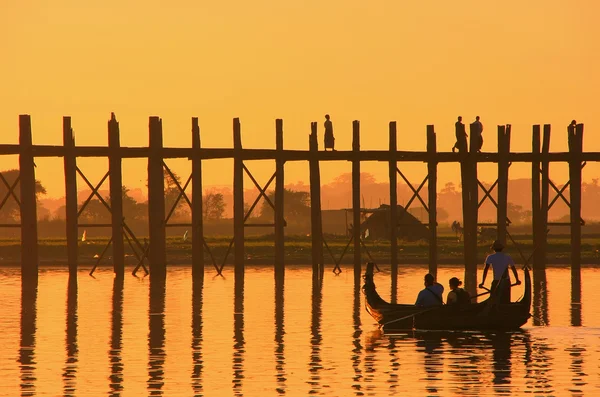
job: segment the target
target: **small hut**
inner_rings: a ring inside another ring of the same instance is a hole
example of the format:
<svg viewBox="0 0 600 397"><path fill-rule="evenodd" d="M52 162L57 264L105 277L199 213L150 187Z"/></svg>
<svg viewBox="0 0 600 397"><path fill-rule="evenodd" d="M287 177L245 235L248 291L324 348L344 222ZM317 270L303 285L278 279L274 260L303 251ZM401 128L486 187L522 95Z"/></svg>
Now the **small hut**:
<svg viewBox="0 0 600 397"><path fill-rule="evenodd" d="M382 203L379 208L362 210L363 214L370 214L361 225L361 232L365 238L372 239L389 239L391 223L390 206ZM398 220L397 231L398 238L410 241L416 241L422 239L428 240L429 236L428 228L415 217L404 209L402 205L397 205Z"/></svg>

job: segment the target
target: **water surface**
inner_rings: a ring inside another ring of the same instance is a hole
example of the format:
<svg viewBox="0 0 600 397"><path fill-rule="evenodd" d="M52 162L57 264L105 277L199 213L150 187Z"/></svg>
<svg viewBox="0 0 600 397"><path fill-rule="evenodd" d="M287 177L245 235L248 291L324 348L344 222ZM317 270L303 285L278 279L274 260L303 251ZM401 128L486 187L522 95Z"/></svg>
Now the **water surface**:
<svg viewBox="0 0 600 397"><path fill-rule="evenodd" d="M173 267L168 273L166 284L128 276L120 283L109 269L99 269L93 279L82 269L77 283L70 283L66 269L54 268L41 269L38 290L22 290L18 267L0 269L0 396L130 396L153 395L176 396L370 396L396 395L401 396L593 395L600 395L600 307L597 303L600 293L600 270L583 268L580 286L572 293L569 268L551 268L543 275L536 275L533 317L522 331L509 333L420 332L383 336L364 309L364 299L354 282L352 268L344 267L339 277L326 270L323 281L313 280L311 267L287 266L284 281L275 283L273 268L253 266L246 268L244 289L235 287L232 269L225 269L223 277L214 277L214 270L207 268L203 284L193 284L189 267ZM413 303L427 268L407 265L399 271L397 301ZM383 299L392 299L390 272L384 267L374 278ZM445 284L450 277L463 274L457 267L441 267L437 277ZM512 298L523 293L519 286Z"/></svg>

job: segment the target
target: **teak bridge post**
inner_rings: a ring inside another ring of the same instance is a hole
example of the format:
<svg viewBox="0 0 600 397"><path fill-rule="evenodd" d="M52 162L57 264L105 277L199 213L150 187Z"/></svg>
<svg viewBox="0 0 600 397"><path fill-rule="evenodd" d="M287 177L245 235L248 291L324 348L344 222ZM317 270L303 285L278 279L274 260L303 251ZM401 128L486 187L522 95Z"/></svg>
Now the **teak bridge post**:
<svg viewBox="0 0 600 397"><path fill-rule="evenodd" d="M497 239L506 245L507 229L509 222L507 215L508 203L508 191L509 169L510 164L509 159L510 147L511 129L511 125L500 125L498 128L498 163L497 212Z"/></svg>
<svg viewBox="0 0 600 397"><path fill-rule="evenodd" d="M436 134L433 125L427 125L427 151L429 155L427 164L428 172L428 193L429 237L429 273L432 274L437 280L437 264L438 260L437 251L437 168L436 153L437 149Z"/></svg>
<svg viewBox="0 0 600 397"><path fill-rule="evenodd" d="M124 216L123 212L122 161L120 151L120 136L119 125L113 112L108 123L109 168L109 174L110 204L112 215L112 236L113 262L114 272L117 277L123 277L125 270L125 250L123 238L123 222Z"/></svg>
<svg viewBox="0 0 600 397"><path fill-rule="evenodd" d="M477 283L477 240L478 199L477 156L477 133L478 129L476 125L470 124L470 135L469 150L462 154L461 165L462 193L463 199L464 249L465 271L465 286L473 293Z"/></svg>
<svg viewBox="0 0 600 397"><path fill-rule="evenodd" d="M32 132L31 119L30 115L19 115L19 151L20 183L20 193L21 241L22 248L21 255L21 272L23 282L34 282L37 286L38 274L38 239L37 222L35 168L32 139Z"/></svg>
<svg viewBox="0 0 600 397"><path fill-rule="evenodd" d="M576 279L580 279L581 257L581 228L582 224L581 209L582 158L583 132L584 131L583 124L571 124L568 128L568 140L570 156L569 165L570 189L570 212L571 246L571 272L572 280Z"/></svg>
<svg viewBox="0 0 600 397"><path fill-rule="evenodd" d="M63 142L65 150L64 159L65 193L66 241L67 239L67 256L69 272L70 277L77 277L78 257L78 215L77 192L77 168L75 151L75 139L71 124L71 117L63 117Z"/></svg>
<svg viewBox="0 0 600 397"><path fill-rule="evenodd" d="M360 122L355 120L352 124L353 137L352 144L352 150L354 155L352 161L352 189L353 221L354 259L354 278L360 278L361 268L361 241L362 237L361 228L361 214L360 177L360 160L359 156L360 150Z"/></svg>
<svg viewBox="0 0 600 397"><path fill-rule="evenodd" d="M540 152L541 148L540 137L540 125L534 125L532 128L532 148L533 158L531 163L532 169L532 175L531 179L532 183L532 222L533 244L536 248L540 246L540 241L545 238L546 233L543 229L541 218L542 217L541 204L541 187L540 183L541 179L541 163ZM533 266L534 270L545 268L545 263L542 262L540 253L536 251L533 255Z"/></svg>
<svg viewBox="0 0 600 397"><path fill-rule="evenodd" d="M392 282L396 281L398 269L398 220L397 197L397 162L396 158L397 154L397 125L395 121L389 123L389 150L390 154L389 167L390 208L390 258L392 277Z"/></svg>
<svg viewBox="0 0 600 397"><path fill-rule="evenodd" d="M320 170L318 156L317 123L312 121L311 126L311 132L309 136L309 149L310 155L309 159L310 185L311 219L312 262L313 275L322 274L324 269L323 256L323 242L322 229L321 206L320 177Z"/></svg>
<svg viewBox="0 0 600 397"><path fill-rule="evenodd" d="M243 176L244 170L243 166L241 132L241 126L239 118L233 119L233 134L234 156L233 184L234 202L234 271L236 280L243 280L244 274L244 261L245 257L244 236L244 193Z"/></svg>
<svg viewBox="0 0 600 397"><path fill-rule="evenodd" d="M149 122L149 147L150 149L148 159L148 199L149 235L149 260L151 277L156 276L162 278L166 276L166 241L165 216L164 178L162 148L163 148L162 121L159 117L150 117Z"/></svg>
<svg viewBox="0 0 600 397"><path fill-rule="evenodd" d="M275 267L276 277L281 278L284 273L284 228L285 224L284 215L284 169L285 159L283 153L283 119L276 119L276 168L275 191L275 204L274 213L275 235Z"/></svg>
<svg viewBox="0 0 600 397"><path fill-rule="evenodd" d="M203 202L202 197L203 193L202 176L202 161L200 155L201 144L199 124L197 117L192 117L192 147L193 151L192 164L192 240L192 275L194 279L203 279L204 275L204 253L203 208Z"/></svg>
<svg viewBox="0 0 600 397"><path fill-rule="evenodd" d="M541 163L541 188L540 209L538 217L538 240L533 243L535 244L534 259L537 255L537 265L543 270L545 271L547 255L548 218L549 202L549 153L551 126L546 123L543 127L542 158Z"/></svg>

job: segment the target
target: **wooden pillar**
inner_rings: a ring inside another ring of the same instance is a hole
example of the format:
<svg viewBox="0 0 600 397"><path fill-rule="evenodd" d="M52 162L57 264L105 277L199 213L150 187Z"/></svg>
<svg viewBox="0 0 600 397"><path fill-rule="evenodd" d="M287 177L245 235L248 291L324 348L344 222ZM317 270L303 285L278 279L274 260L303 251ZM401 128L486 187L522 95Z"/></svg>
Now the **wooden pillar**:
<svg viewBox="0 0 600 397"><path fill-rule="evenodd" d="M201 142L199 125L197 117L192 117L192 147L193 151L192 160L192 250L192 276L194 280L203 279L204 275L204 248L203 243L204 239L203 230L203 195L202 172L202 163L200 155Z"/></svg>
<svg viewBox="0 0 600 397"><path fill-rule="evenodd" d="M285 224L284 215L284 167L285 161L283 151L283 119L276 119L276 166L275 193L275 209L274 213L275 235L275 271L277 277L283 275L284 269L284 228Z"/></svg>
<svg viewBox="0 0 600 397"><path fill-rule="evenodd" d="M120 135L119 124L113 112L111 118L108 122L109 169L110 183L109 187L111 200L110 202L112 214L112 235L113 261L114 273L119 277L124 277L125 267L125 251L123 237L123 224L124 220L123 207L122 160L120 150Z"/></svg>
<svg viewBox="0 0 600 397"><path fill-rule="evenodd" d="M511 125L498 125L498 152L499 156L498 161L498 185L497 189L498 194L497 207L497 239L506 245L507 229L508 224L507 219L508 197L509 154L510 150Z"/></svg>
<svg viewBox="0 0 600 397"><path fill-rule="evenodd" d="M162 147L163 149L162 128L162 120L158 117L154 116L149 118L149 147L150 149L148 163L148 205L149 227L149 262L151 275L162 278L166 276L166 241L165 218L164 179Z"/></svg>
<svg viewBox="0 0 600 397"><path fill-rule="evenodd" d="M437 149L436 134L433 125L427 125L427 143L428 161L427 165L428 171L428 188L429 242L429 272L437 279L437 264L438 260L437 249L437 160L436 156Z"/></svg>
<svg viewBox="0 0 600 397"><path fill-rule="evenodd" d="M233 118L233 125L234 161L234 178L233 182L234 196L234 219L235 273L236 281L239 277L243 281L244 271L244 260L245 256L244 239L244 211L243 166L241 134L241 127L239 118Z"/></svg>
<svg viewBox="0 0 600 397"><path fill-rule="evenodd" d="M24 281L37 283L38 275L38 247L37 224L36 193L35 167L32 146L32 136L31 119L30 115L19 115L19 144L20 152L19 156L20 184L20 195L21 203L20 207L21 229L21 270L22 280Z"/></svg>
<svg viewBox="0 0 600 397"><path fill-rule="evenodd" d="M533 241L533 246L537 248L540 245L542 229L543 227L540 223L540 216L541 212L540 199L540 149L541 145L540 140L540 125L533 125L532 136L532 152L533 156L532 165L532 219ZM534 271L546 265L541 262L540 253L536 250L533 255L533 267Z"/></svg>
<svg viewBox="0 0 600 397"><path fill-rule="evenodd" d="M397 129L397 125L395 121L389 123L389 150L390 154L389 167L390 204L390 256L391 262L392 280L396 279L393 275L397 275L398 269L398 222L397 199Z"/></svg>
<svg viewBox="0 0 600 397"><path fill-rule="evenodd" d="M571 234L571 265L572 281L575 277L580 278L581 256L581 194L582 172L582 152L583 124L570 125L568 129L570 159L569 164L570 188L570 212Z"/></svg>
<svg viewBox="0 0 600 397"><path fill-rule="evenodd" d="M67 253L69 272L69 277L76 277L77 273L78 257L78 225L77 184L77 179L75 147L75 140L73 131L71 127L71 117L63 117L63 142L65 151L64 156L65 194L66 235L67 243Z"/></svg>
<svg viewBox="0 0 600 397"><path fill-rule="evenodd" d="M470 143L469 152L464 163L465 170L463 171L463 210L467 212L464 215L464 233L465 255L465 286L470 293L476 293L477 277L477 250L478 238L477 234L478 212L477 155L477 149L478 145L477 140L478 128L473 122L470 126ZM464 190L467 191L465 196ZM464 202L466 196L466 203Z"/></svg>
<svg viewBox="0 0 600 397"><path fill-rule="evenodd" d="M540 209L538 215L538 224L539 228L538 233L539 238L537 242L536 250L534 256L537 254L538 261L537 263L541 270L545 271L546 265L547 238L548 236L548 217L549 195L549 153L550 141L551 125L545 124L543 128L542 155L541 162L541 188Z"/></svg>
<svg viewBox="0 0 600 397"><path fill-rule="evenodd" d="M353 228L354 250L354 277L360 277L361 271L361 218L360 173L360 160L359 156L360 152L360 122L355 120L352 125L353 127L353 139L352 148L353 152L352 167L352 194L353 216Z"/></svg>
<svg viewBox="0 0 600 397"><path fill-rule="evenodd" d="M317 122L311 122L311 133L309 137L309 143L310 157L309 161L310 183L311 217L312 262L313 270L313 276L323 273L323 249L322 230L321 207L320 172L318 153L317 126Z"/></svg>

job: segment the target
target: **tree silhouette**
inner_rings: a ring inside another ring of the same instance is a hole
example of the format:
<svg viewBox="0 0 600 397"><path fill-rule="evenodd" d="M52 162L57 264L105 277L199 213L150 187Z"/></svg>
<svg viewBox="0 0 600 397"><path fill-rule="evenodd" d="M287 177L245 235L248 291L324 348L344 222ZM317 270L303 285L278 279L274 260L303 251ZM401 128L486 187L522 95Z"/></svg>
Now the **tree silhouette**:
<svg viewBox="0 0 600 397"><path fill-rule="evenodd" d="M20 175L20 171L16 169L9 169L11 170L0 171L5 181L0 180L0 203L4 202L4 204L0 210L0 221L5 222L9 222L18 221L20 218L20 210L19 205L12 195L7 196L9 193L9 189L6 185L5 182L11 187L15 185L13 192L20 202L20 181L15 184L15 182ZM46 190L40 181L36 180L36 198L39 199L39 196L46 194Z"/></svg>
<svg viewBox="0 0 600 397"><path fill-rule="evenodd" d="M310 218L310 197L309 192L299 191L295 191L288 189L284 189L284 216L287 222L290 223L303 224L309 222ZM274 211L267 201L263 199L259 218L265 221L274 221ZM275 203L275 191L269 191L267 195L273 204Z"/></svg>

